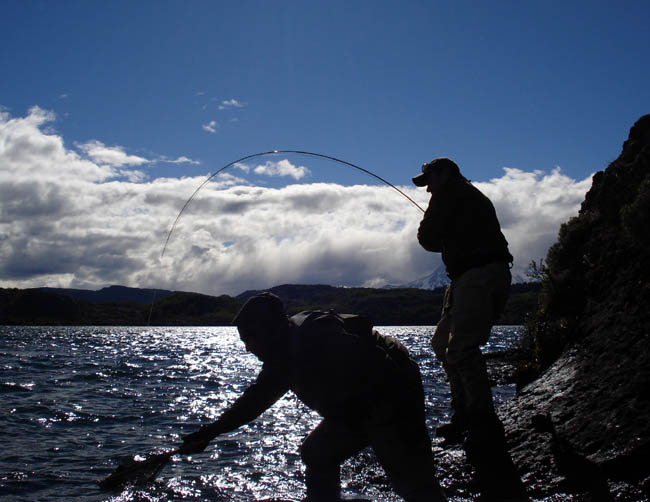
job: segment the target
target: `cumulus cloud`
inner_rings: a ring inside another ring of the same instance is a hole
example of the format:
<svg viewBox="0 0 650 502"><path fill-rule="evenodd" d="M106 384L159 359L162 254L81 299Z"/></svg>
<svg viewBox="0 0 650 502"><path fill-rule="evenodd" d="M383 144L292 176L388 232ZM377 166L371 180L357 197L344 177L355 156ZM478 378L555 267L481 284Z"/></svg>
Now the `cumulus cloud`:
<svg viewBox="0 0 650 502"><path fill-rule="evenodd" d="M0 175L19 178L33 178L38 177L40 181L58 180L61 173L56 169L60 167L69 176L76 180L82 180L86 182L100 182L117 175L116 171L109 165L99 165L87 159L82 158L77 152L65 148L61 136L44 132L46 125L55 119L54 114L38 107L32 107L25 118L11 118L7 112L0 113L0 154L1 158Z"/></svg>
<svg viewBox="0 0 650 502"><path fill-rule="evenodd" d="M545 257L548 247L555 242L560 225L571 217L577 215L580 205L591 185L591 176L578 181L563 174L560 168L556 167L549 173L541 171L528 172L518 169L504 168L504 176L482 183L474 183L478 188L490 198L495 206L503 231L509 243L519 273L523 274L531 260L538 260Z"/></svg>
<svg viewBox="0 0 650 502"><path fill-rule="evenodd" d="M404 283L432 272L440 263L439 256L421 250L414 236L422 213L390 187L365 185L343 186L333 183L295 183L309 172L286 159L224 172L205 185L182 214L161 257L167 235L180 209L205 177L142 179L135 174L126 179L118 161L108 162L105 157L85 157L65 147L61 137L44 129L55 116L39 108L32 108L26 117L13 118L0 111L0 287L54 286L96 288L112 284L203 292L209 294L237 294L247 289L267 288L282 283L316 283L375 286ZM493 200L517 263L525 267L531 259L538 259L555 240L560 223L576 214L590 180L575 181L555 169L549 173L504 169L504 176L477 185ZM235 173L247 174L286 176L294 183L278 188L256 187ZM400 188L423 207L428 203L426 191L410 186Z"/></svg>
<svg viewBox="0 0 650 502"><path fill-rule="evenodd" d="M263 164L258 164L252 167L245 163L235 163L234 167L242 171L247 174L252 172L258 175L270 177L289 177L295 180L299 180L311 174L311 172L306 166L296 166L287 159L283 159L279 161L268 161Z"/></svg>
<svg viewBox="0 0 650 502"><path fill-rule="evenodd" d="M84 143L80 143L76 145L80 150L86 153L90 159L99 164L105 164L116 167L127 165L139 165L150 162L148 159L133 155L129 155L125 153L122 147L117 146L109 147L96 140Z"/></svg>
<svg viewBox="0 0 650 502"><path fill-rule="evenodd" d="M257 165L252 170L255 174L266 176L285 176L290 177L296 180L299 180L310 173L309 169L304 166L296 166L286 159L278 161L268 161L264 164Z"/></svg>

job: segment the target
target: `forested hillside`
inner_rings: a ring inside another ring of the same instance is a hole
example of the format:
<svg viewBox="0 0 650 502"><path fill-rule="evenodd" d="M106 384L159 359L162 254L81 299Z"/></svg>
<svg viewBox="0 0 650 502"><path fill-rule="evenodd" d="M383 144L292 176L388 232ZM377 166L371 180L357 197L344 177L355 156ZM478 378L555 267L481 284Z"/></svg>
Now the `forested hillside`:
<svg viewBox="0 0 650 502"><path fill-rule="evenodd" d="M107 301L107 294L80 294L78 290L70 290L70 295L63 289L36 288L32 289L0 289L0 324L11 325L168 325L209 326L228 325L245 300L257 292L249 291L235 297L225 295L216 297L197 293L160 291L159 298L152 302L142 303L143 294L139 294L137 288L122 288L126 299L138 298L138 301ZM411 288L387 289L355 288L343 288L321 285L282 285L269 289L283 300L289 314L315 309L332 310L343 313L354 313L366 315L377 325L434 325L439 321L444 289L426 290ZM536 309L539 287L537 283L512 285L511 299L499 323L506 324L523 324L527 315ZM151 290L146 290L152 299ZM94 297L98 301L90 301Z"/></svg>

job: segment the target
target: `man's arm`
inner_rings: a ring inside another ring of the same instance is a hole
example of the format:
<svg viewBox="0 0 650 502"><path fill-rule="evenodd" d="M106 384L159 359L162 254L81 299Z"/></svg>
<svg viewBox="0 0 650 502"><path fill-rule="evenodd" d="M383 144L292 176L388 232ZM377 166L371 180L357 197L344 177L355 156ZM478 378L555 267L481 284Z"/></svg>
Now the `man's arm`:
<svg viewBox="0 0 650 502"><path fill-rule="evenodd" d="M289 390L289 382L285 373L277 368L272 368L264 365L256 381L226 410L222 414L215 422L203 426L196 432L183 437L184 443L181 450L186 453L193 453L203 451L212 439L219 435L233 430L254 420L269 408Z"/></svg>
<svg viewBox="0 0 650 502"><path fill-rule="evenodd" d="M442 194L432 194L428 207L420 223L417 235L418 240L421 246L428 251L435 252L442 252L442 241L448 216L447 198Z"/></svg>
<svg viewBox="0 0 650 502"><path fill-rule="evenodd" d="M439 230L439 222L435 219L430 217L430 218L425 217L421 222L418 230L417 237L420 244L425 250L432 252L442 252L442 243Z"/></svg>

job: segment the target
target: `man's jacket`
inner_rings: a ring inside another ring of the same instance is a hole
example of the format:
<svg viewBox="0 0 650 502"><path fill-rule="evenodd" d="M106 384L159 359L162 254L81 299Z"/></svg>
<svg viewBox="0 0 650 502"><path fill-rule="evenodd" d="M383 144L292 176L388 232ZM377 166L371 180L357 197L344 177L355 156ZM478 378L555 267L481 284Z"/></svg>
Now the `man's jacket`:
<svg viewBox="0 0 650 502"><path fill-rule="evenodd" d="M418 241L427 251L440 252L450 278L455 279L468 269L497 261L512 262L513 258L509 252L507 242L501 231L494 207L489 199L463 177L451 179L432 195L427 209L418 229Z"/></svg>
<svg viewBox="0 0 650 502"><path fill-rule="evenodd" d="M367 335L357 335L346 332L342 320L334 314L321 312L302 312L289 319L288 348L279 352L285 356L263 362L262 369L256 380L221 416L214 425L215 434L230 431L255 419L270 407L288 391L292 390L302 402L325 418L358 421L366 420L372 413L387 414L387 403L397 398L402 394L411 394L405 386L417 387L420 383L417 365L408 355L406 348L394 338L382 335L375 331Z"/></svg>

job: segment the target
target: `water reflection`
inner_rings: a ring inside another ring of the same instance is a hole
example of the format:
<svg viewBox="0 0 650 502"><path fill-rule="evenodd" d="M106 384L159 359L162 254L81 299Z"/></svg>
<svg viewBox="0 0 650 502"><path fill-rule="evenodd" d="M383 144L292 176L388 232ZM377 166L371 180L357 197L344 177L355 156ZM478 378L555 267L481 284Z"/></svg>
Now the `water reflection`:
<svg viewBox="0 0 650 502"><path fill-rule="evenodd" d="M181 435L194 431L198 424L214 420L254 379L261 366L255 357L246 353L234 328L26 328L0 327L0 358L4 437L9 439L9 453L0 458L0 491L4 500L165 501L248 501L252 498L281 497L299 499L303 496L302 467L298 453L301 441L320 419L288 393L257 421L216 439L210 449L199 456L174 458L156 483L144 490L128 490L110 496L97 490L96 481L108 474L123 457L166 449L179 444ZM378 329L403 341L420 366L426 391L427 423L431 429L448 414L448 391L443 370L435 360L429 345L431 327L392 327ZM364 493L379 502L397 500L373 456L366 451L343 465L343 488ZM488 350L496 350L512 343L519 333L513 328L500 328ZM507 387L496 390L497 399L509 399L513 390Z"/></svg>

